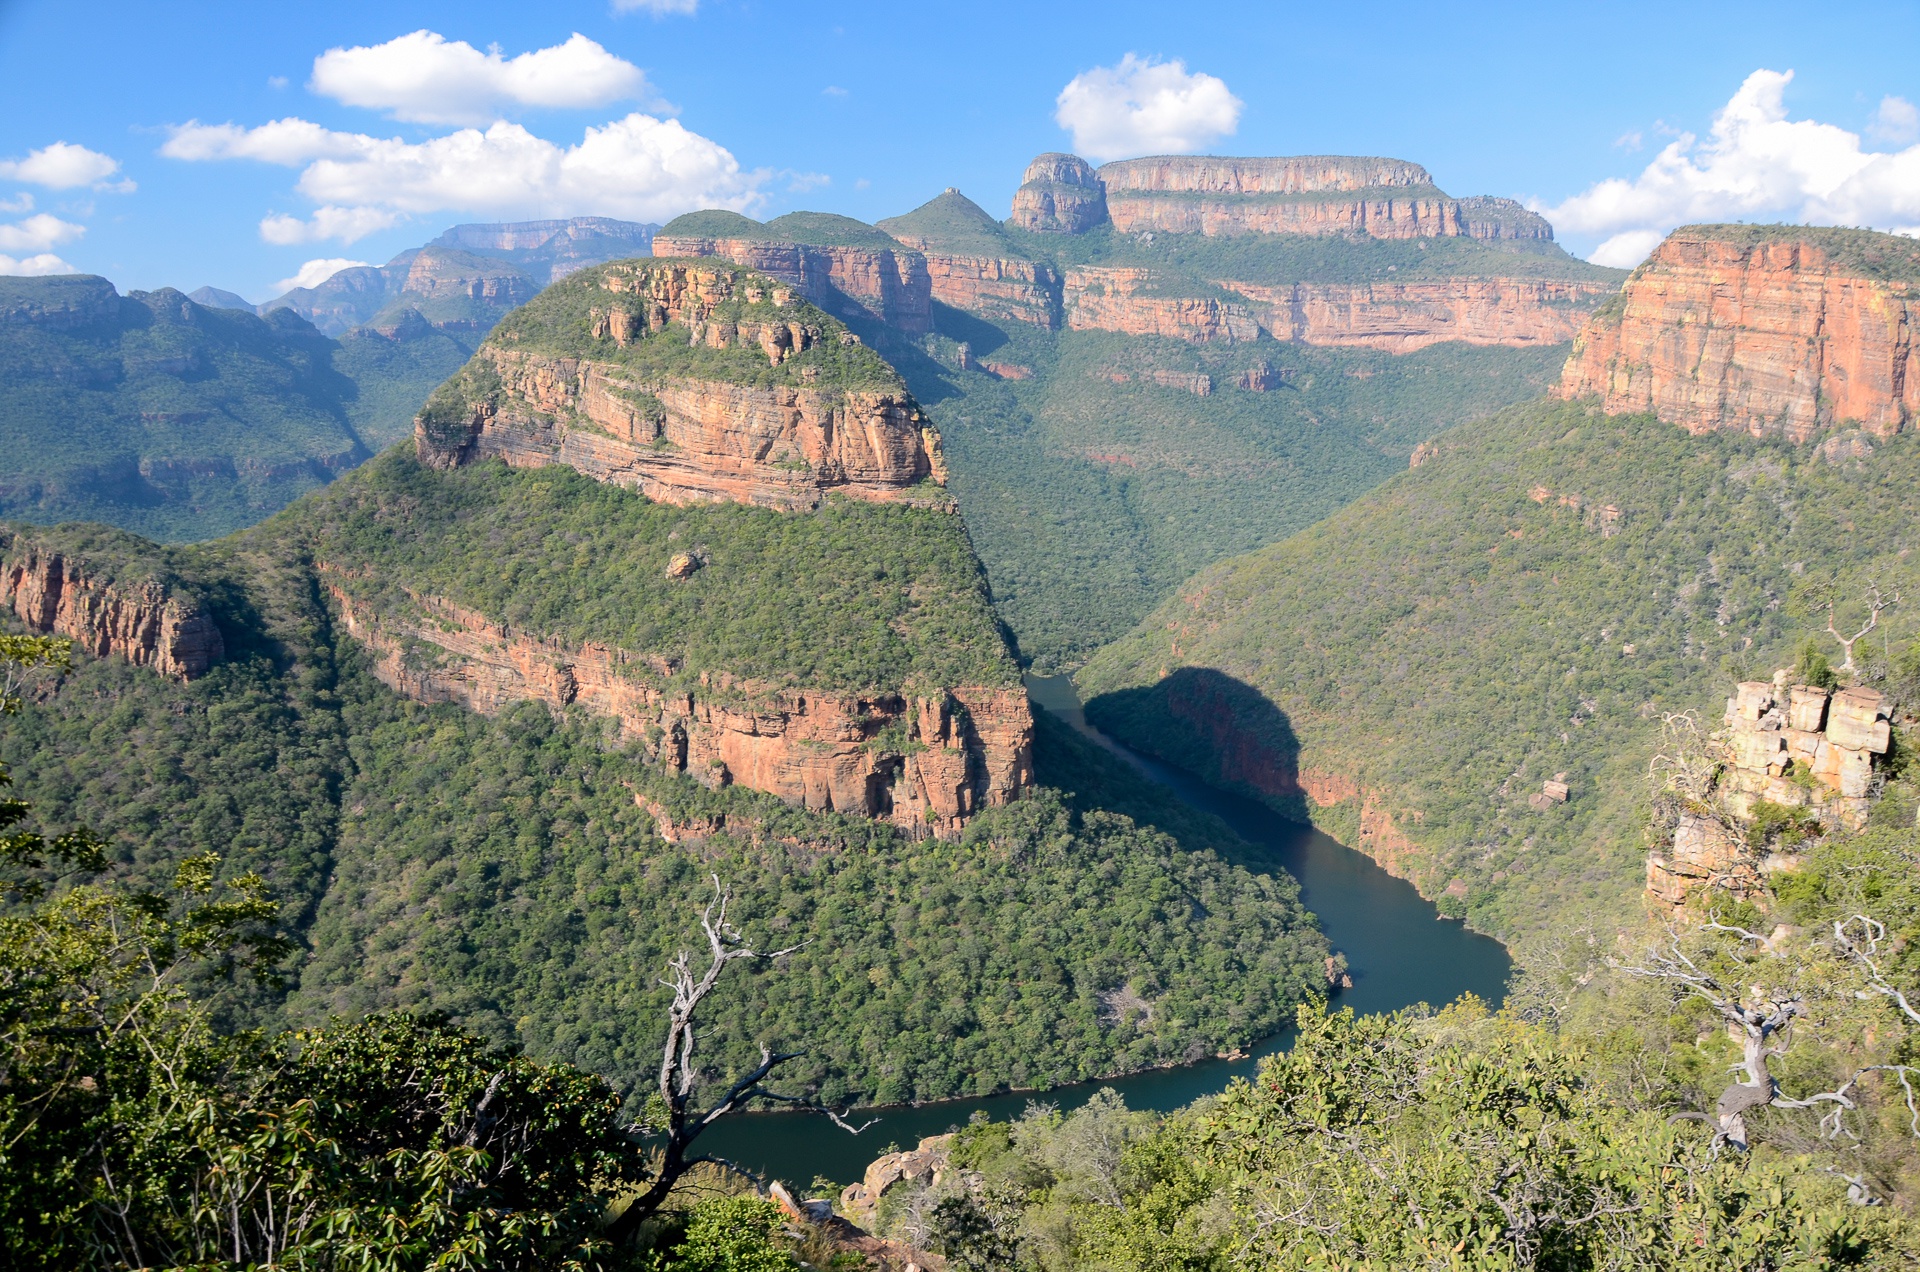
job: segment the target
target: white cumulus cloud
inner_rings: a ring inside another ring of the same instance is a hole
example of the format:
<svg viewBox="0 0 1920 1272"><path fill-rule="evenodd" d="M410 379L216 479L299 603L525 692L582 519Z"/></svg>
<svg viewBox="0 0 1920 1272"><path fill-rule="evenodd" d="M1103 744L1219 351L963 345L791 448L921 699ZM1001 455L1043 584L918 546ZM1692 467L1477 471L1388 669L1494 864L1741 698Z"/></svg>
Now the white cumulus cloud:
<svg viewBox="0 0 1920 1272"><path fill-rule="evenodd" d="M590 108L642 96L647 88L643 71L578 32L564 43L507 58L496 46L484 52L463 41L452 41L424 28L379 45L329 49L315 60L310 86L316 92L350 105L387 111L393 118L431 124L480 124L496 119L506 107Z"/></svg>
<svg viewBox="0 0 1920 1272"><path fill-rule="evenodd" d="M133 181L109 182L110 178L120 169L120 163L112 157L80 145L56 142L43 148L31 151L23 160L0 160L0 177L58 189L85 187L117 193L131 192L135 187Z"/></svg>
<svg viewBox="0 0 1920 1272"><path fill-rule="evenodd" d="M260 234L265 241L278 245L289 245L332 239L350 243L392 226L400 220L400 213L375 207L321 206L306 220L286 214L271 214L260 222Z"/></svg>
<svg viewBox="0 0 1920 1272"><path fill-rule="evenodd" d="M161 151L174 158L199 161L241 159L304 166L296 188L319 209L307 220L281 214L263 220L262 235L274 243L291 243L333 238L348 242L411 215L455 210L504 217L596 215L660 221L703 206L748 211L764 200L760 190L774 175L764 170L744 171L729 150L673 121L638 113L586 130L580 142L565 147L537 136L519 124L499 121L485 129L467 128L421 142L330 131L299 119L284 119L252 129L192 123L177 129Z"/></svg>
<svg viewBox="0 0 1920 1272"><path fill-rule="evenodd" d="M367 266L368 262L345 258L317 258L305 262L293 276L280 280L274 284L276 295L298 288L310 288L316 286L342 270L350 268Z"/></svg>
<svg viewBox="0 0 1920 1272"><path fill-rule="evenodd" d="M1882 99L1867 129L1868 135L1877 141L1898 145L1920 140L1920 107L1901 97L1890 95Z"/></svg>
<svg viewBox="0 0 1920 1272"><path fill-rule="evenodd" d="M11 252L23 251L42 252L78 238L86 231L84 226L63 220L42 212L15 224L0 225L0 251Z"/></svg>
<svg viewBox="0 0 1920 1272"><path fill-rule="evenodd" d="M59 257L50 253L43 253L25 258L17 258L0 253L0 275L13 276L40 276L78 273L76 269Z"/></svg>
<svg viewBox="0 0 1920 1272"><path fill-rule="evenodd" d="M1636 265L1667 232L1680 224L1733 220L1779 220L1816 224L1865 226L1905 233L1920 233L1920 144L1895 152L1863 151L1860 135L1829 123L1788 119L1783 94L1794 73L1763 69L1753 72L1714 118L1705 141L1685 131L1674 138L1635 179L1605 179L1553 208L1539 207L1562 234L1601 240L1589 255L1597 263L1622 266ZM1897 127L1906 118L1884 101L1877 119Z"/></svg>
<svg viewBox="0 0 1920 1272"><path fill-rule="evenodd" d="M1058 95L1055 120L1072 133L1077 152L1098 161L1151 154L1190 153L1234 132L1243 106L1219 77L1187 71L1183 61L1162 62L1128 53L1116 66L1095 68L1075 76Z"/></svg>

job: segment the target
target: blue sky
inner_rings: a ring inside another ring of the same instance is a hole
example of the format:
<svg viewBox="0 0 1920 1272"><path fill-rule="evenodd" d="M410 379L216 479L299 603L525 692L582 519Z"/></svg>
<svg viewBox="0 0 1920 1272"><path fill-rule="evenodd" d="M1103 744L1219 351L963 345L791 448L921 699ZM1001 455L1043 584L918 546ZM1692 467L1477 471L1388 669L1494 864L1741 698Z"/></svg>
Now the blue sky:
<svg viewBox="0 0 1920 1272"><path fill-rule="evenodd" d="M1018 4L773 4L755 0L654 0L681 13L597 3L69 4L14 0L0 11L0 270L70 266L133 287L218 285L260 300L314 259L383 260L457 222L591 211L652 220L703 203L730 202L763 217L803 206L873 219L907 210L952 184L1001 216L1030 156L1091 139L1097 145L1237 154L1365 153L1420 161L1449 192L1509 194L1550 210L1570 248L1627 261L1679 219L1800 219L1920 228L1920 5L1564 5Z"/></svg>

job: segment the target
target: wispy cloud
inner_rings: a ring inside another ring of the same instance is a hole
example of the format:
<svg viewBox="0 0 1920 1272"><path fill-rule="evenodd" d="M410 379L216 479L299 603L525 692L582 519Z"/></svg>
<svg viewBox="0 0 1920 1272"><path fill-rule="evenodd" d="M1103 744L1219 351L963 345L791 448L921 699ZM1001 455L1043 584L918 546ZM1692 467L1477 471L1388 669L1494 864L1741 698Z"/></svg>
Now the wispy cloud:
<svg viewBox="0 0 1920 1272"><path fill-rule="evenodd" d="M87 187L101 192L128 193L137 188L131 180L111 181L122 165L114 158L86 147L61 141L31 152L23 159L0 160L0 179L9 179L60 190Z"/></svg>

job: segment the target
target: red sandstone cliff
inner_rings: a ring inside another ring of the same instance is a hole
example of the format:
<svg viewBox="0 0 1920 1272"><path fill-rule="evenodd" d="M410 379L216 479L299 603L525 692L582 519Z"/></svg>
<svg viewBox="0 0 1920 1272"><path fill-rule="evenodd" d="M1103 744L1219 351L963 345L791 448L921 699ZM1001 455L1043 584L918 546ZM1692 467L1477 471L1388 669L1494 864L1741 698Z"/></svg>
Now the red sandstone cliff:
<svg viewBox="0 0 1920 1272"><path fill-rule="evenodd" d="M980 808L1004 804L1032 785L1032 718L1023 689L959 687L923 695L822 693L703 679L697 686L674 681L674 662L602 645L574 646L493 623L484 616L436 598L417 596L418 618L371 614L336 587L330 589L349 632L374 652L376 674L395 690L421 701L449 701L492 715L517 701L538 700L556 709L576 706L619 721L623 735L645 741L657 759L714 786L737 782L808 807L888 820L913 833L955 834ZM882 744L882 736L904 736L905 746Z"/></svg>
<svg viewBox="0 0 1920 1272"><path fill-rule="evenodd" d="M740 384L684 377L642 381L617 362L524 352L490 340L478 354L499 375L500 391L451 426L423 414L416 424L416 449L423 463L443 469L494 455L519 468L563 463L601 481L628 486L662 502L730 501L791 510L813 508L829 489L867 499L949 505L946 499L910 489L945 477L938 435L903 389L899 392ZM832 336L785 312L784 293L774 290L771 317L749 321L715 320L716 306L742 289L764 301L769 283L722 268L646 263L612 268L601 279L607 307L593 309L593 336L618 348L678 323L693 340L713 348L755 347L775 366L826 338L852 340L847 332Z"/></svg>
<svg viewBox="0 0 1920 1272"><path fill-rule="evenodd" d="M1040 232L1082 233L1107 220L1107 213L1103 182L1091 166L1075 155L1052 152L1038 156L1027 166L1013 200L1010 222L1019 228Z"/></svg>
<svg viewBox="0 0 1920 1272"><path fill-rule="evenodd" d="M1783 231L1774 227L1710 226L1679 229L1627 280L1620 303L1596 314L1578 338L1558 390L1564 398L1596 397L1608 412L1648 411L1695 434L1724 428L1803 441L1830 424L1853 423L1883 436L1908 427L1920 409L1920 355L1913 333L1920 316L1920 246L1868 231ZM1871 254L1874 266L1848 262Z"/></svg>
<svg viewBox="0 0 1920 1272"><path fill-rule="evenodd" d="M1266 285L1221 279L1216 285L1240 299L1158 295L1153 271L1136 268L1069 267L1062 299L1067 327L1170 337L1197 343L1251 341L1263 332L1277 339L1317 345L1360 346L1404 354L1443 341L1522 347L1562 343L1574 337L1582 322L1613 290L1609 283L1472 277L1408 283Z"/></svg>
<svg viewBox="0 0 1920 1272"><path fill-rule="evenodd" d="M789 283L822 308L838 314L847 300L903 331L922 333L932 330L931 311L932 286L926 259L916 252L845 246L825 246L773 240L662 235L653 238L653 254L657 257L718 257Z"/></svg>
<svg viewBox="0 0 1920 1272"><path fill-rule="evenodd" d="M932 298L944 304L993 320L1021 321L1049 329L1057 328L1062 280L1052 267L1044 262L925 251L925 258L931 281Z"/></svg>
<svg viewBox="0 0 1920 1272"><path fill-rule="evenodd" d="M33 632L68 636L96 658L118 654L137 666L148 667L175 680L186 681L202 675L225 655L220 630L201 604L172 595L160 582L105 583L97 579L86 563L21 537L0 537L0 602Z"/></svg>

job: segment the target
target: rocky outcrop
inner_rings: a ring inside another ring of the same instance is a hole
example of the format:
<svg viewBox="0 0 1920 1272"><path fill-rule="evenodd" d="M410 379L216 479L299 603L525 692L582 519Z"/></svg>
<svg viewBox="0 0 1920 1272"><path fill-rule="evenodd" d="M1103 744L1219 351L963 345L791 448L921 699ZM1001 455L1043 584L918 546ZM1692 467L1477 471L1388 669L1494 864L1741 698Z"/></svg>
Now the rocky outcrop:
<svg viewBox="0 0 1920 1272"><path fill-rule="evenodd" d="M849 304L904 331L920 334L931 330L932 283L927 259L915 251L851 246L825 246L770 239L717 238L660 233L652 242L655 257L718 257L788 283L820 307L836 314L846 314Z"/></svg>
<svg viewBox="0 0 1920 1272"><path fill-rule="evenodd" d="M1069 267L1066 271L1064 294L1065 326L1075 330L1101 330L1178 339L1196 343L1232 343L1258 340L1262 329L1247 305L1216 298L1158 294L1154 271L1135 267Z"/></svg>
<svg viewBox="0 0 1920 1272"><path fill-rule="evenodd" d="M1595 398L1607 412L1650 412L1693 433L1732 430L1802 442L1828 426L1851 423L1882 437L1909 427L1920 408L1920 352L1913 335L1920 318L1920 249L1907 241L1865 231L1811 230L1799 233L1777 227L1707 226L1678 229L1628 278L1620 302L1597 311L1577 339L1558 389L1563 398Z"/></svg>
<svg viewBox="0 0 1920 1272"><path fill-rule="evenodd" d="M460 407L450 419L432 402L416 422L416 453L430 467L448 468L494 455L519 468L564 463L600 481L624 485L662 502L730 501L788 510L815 508L828 490L873 500L952 506L944 495L914 488L946 479L938 436L906 391L812 388L808 383L743 384L688 377L643 378L617 361L526 352L492 340L476 356L498 375L499 390ZM809 323L773 282L730 270L677 263L612 267L600 280L607 304L591 311L592 335L613 350L674 328L707 348L755 348L776 366L827 338L854 342L851 333L823 328L817 314ZM720 320L716 307L741 297L762 317Z"/></svg>
<svg viewBox="0 0 1920 1272"><path fill-rule="evenodd" d="M204 674L225 655L221 632L204 606L156 581L104 582L86 562L21 537L0 535L0 603L33 632L67 636L93 657L119 656L183 683Z"/></svg>
<svg viewBox="0 0 1920 1272"><path fill-rule="evenodd" d="M1323 236L1354 235L1385 239L1406 239L1456 236L1465 233L1457 201L1440 194L1382 192L1350 197L1320 195L1298 198L1282 196L1241 197L1147 192L1108 195L1108 211L1116 232L1128 234L1159 232L1220 236L1255 233Z"/></svg>
<svg viewBox="0 0 1920 1272"><path fill-rule="evenodd" d="M1038 156L1027 166L1013 200L1010 223L1019 228L1042 232L1082 233L1108 220L1104 182L1091 166L1075 155L1053 152Z"/></svg>
<svg viewBox="0 0 1920 1272"><path fill-rule="evenodd" d="M1478 196L1459 199L1463 229L1468 236L1485 241L1553 241L1552 225L1546 219L1513 200L1494 196Z"/></svg>
<svg viewBox="0 0 1920 1272"><path fill-rule="evenodd" d="M951 1132L922 1139L913 1150L887 1153L870 1163L861 1181L849 1185L841 1192L840 1203L842 1212L855 1223L872 1226L882 1197L894 1187L926 1180L925 1187L936 1186L953 1167L950 1156L955 1134Z"/></svg>
<svg viewBox="0 0 1920 1272"><path fill-rule="evenodd" d="M1727 703L1722 730L1709 740L1709 753L1720 769L1710 796L1693 798L1679 817L1669 846L1648 855L1646 892L1654 900L1677 907L1702 888L1716 888L1742 898L1762 892L1766 873L1795 865L1791 851L1773 851L1750 843L1747 831L1770 804L1774 818L1800 816L1819 829L1860 829L1865 823L1881 765L1891 746L1890 704L1879 691L1862 686L1839 690L1792 684L1783 670L1770 681L1742 682Z"/></svg>
<svg viewBox="0 0 1920 1272"><path fill-rule="evenodd" d="M1432 176L1420 165L1397 159L1354 156L1223 157L1211 156L1162 156L1117 161L1102 165L1097 174L1111 199L1117 192L1166 192L1235 195L1271 195L1349 192L1379 188L1431 188Z"/></svg>
<svg viewBox="0 0 1920 1272"><path fill-rule="evenodd" d="M932 299L990 320L1023 322L1051 330L1059 326L1062 280L1053 267L1043 262L927 251L924 258L929 273Z"/></svg>
<svg viewBox="0 0 1920 1272"><path fill-rule="evenodd" d="M1067 327L1176 338L1196 343L1248 341L1263 333L1280 340L1330 346L1367 347L1401 354L1446 341L1520 348L1565 343L1612 291L1611 283L1499 278L1462 278L1406 283L1266 285L1227 279L1216 285L1238 299L1168 295L1153 271L1139 268L1068 268L1062 297Z"/></svg>
<svg viewBox="0 0 1920 1272"><path fill-rule="evenodd" d="M1279 287L1227 280L1219 285L1260 304L1253 317L1276 338L1318 345L1365 347L1403 354L1445 341L1527 348L1571 341L1586 319L1615 289L1611 283L1582 281L1471 277L1418 282L1346 285L1305 283Z"/></svg>
<svg viewBox="0 0 1920 1272"><path fill-rule="evenodd" d="M890 821L913 834L953 835L982 808L1007 803L1032 785L1032 724L1025 692L1018 688L957 687L920 693L840 693L769 687L702 675L691 684L674 660L595 644L574 645L497 623L478 613L428 595L411 597L411 616L375 612L336 583L329 587L348 632L373 652L377 677L397 691L422 702L454 702L488 715L529 699L559 710L574 706L617 721L624 736L642 741L655 760L715 786L737 783L816 810L830 810Z"/></svg>

